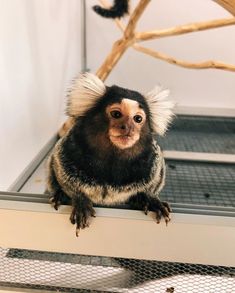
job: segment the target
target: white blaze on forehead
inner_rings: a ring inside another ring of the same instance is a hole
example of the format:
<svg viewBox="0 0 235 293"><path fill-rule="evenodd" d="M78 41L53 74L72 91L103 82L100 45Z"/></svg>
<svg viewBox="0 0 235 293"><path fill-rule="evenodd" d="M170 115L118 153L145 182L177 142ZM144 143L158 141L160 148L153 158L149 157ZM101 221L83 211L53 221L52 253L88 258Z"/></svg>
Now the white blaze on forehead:
<svg viewBox="0 0 235 293"><path fill-rule="evenodd" d="M138 102L130 99L124 98L123 98L121 102L122 103L115 103L109 106L108 109L109 111L113 110L117 110L121 111L121 113L125 116L131 116L131 117L139 113L140 114L145 116L145 114L142 108L140 108L140 106Z"/></svg>

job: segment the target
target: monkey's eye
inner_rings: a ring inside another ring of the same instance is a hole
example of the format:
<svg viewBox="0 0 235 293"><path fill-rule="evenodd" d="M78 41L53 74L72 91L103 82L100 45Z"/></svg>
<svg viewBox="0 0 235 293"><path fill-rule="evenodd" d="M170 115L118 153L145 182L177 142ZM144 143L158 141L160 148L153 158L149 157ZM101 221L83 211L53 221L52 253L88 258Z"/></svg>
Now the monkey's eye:
<svg viewBox="0 0 235 293"><path fill-rule="evenodd" d="M114 110L110 112L110 114L114 119L118 119L122 117L122 113L121 112L117 110Z"/></svg>
<svg viewBox="0 0 235 293"><path fill-rule="evenodd" d="M141 123L143 119L141 115L135 115L133 118L136 123Z"/></svg>

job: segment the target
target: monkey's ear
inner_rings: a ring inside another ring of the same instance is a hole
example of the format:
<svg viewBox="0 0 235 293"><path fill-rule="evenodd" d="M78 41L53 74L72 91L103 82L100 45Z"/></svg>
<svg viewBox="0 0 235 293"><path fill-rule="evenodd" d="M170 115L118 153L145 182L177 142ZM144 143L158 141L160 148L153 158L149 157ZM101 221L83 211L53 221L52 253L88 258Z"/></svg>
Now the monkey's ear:
<svg viewBox="0 0 235 293"><path fill-rule="evenodd" d="M161 87L157 86L151 91L145 95L146 100L148 104L150 111L150 118L151 122L154 132L158 133L160 136L164 135L169 125L169 124L172 120L174 115L172 110L173 110L175 104L168 98L169 94L169 90L163 89Z"/></svg>
<svg viewBox="0 0 235 293"><path fill-rule="evenodd" d="M68 95L67 114L74 117L84 116L86 112L94 106L98 99L104 95L106 91L106 87L104 84L96 75L87 72L82 74L78 78L74 80L72 87Z"/></svg>

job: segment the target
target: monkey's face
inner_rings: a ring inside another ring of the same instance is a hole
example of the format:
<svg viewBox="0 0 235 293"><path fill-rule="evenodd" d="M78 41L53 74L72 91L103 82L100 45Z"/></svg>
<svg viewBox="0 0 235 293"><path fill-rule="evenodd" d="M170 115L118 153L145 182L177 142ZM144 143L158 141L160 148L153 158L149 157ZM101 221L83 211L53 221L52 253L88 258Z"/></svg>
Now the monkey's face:
<svg viewBox="0 0 235 293"><path fill-rule="evenodd" d="M136 101L124 98L120 103L115 103L107 106L106 110L106 114L108 115L109 120L109 124L108 135L110 140L114 145L120 149L130 148L136 144L140 140L141 131L146 121L146 115L144 111L141 107L139 103Z"/></svg>

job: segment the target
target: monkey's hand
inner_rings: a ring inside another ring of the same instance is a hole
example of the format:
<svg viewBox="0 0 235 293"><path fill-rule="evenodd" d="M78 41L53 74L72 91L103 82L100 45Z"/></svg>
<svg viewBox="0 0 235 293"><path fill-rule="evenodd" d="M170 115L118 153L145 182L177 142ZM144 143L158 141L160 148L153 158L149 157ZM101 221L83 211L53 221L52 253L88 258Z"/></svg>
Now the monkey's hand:
<svg viewBox="0 0 235 293"><path fill-rule="evenodd" d="M167 225L170 220L170 212L172 211L168 203L160 200L158 197L152 197L144 193L138 193L138 194L134 196L129 199L128 204L132 207L139 210L143 210L145 212L146 216L150 210L156 214L156 219L157 223L160 223L162 217L163 217Z"/></svg>
<svg viewBox="0 0 235 293"><path fill-rule="evenodd" d="M92 201L82 194L80 194L72 199L72 212L70 218L70 220L72 224L76 224L76 236L78 237L80 229L83 229L90 226L91 217L95 217L95 211L93 207Z"/></svg>

